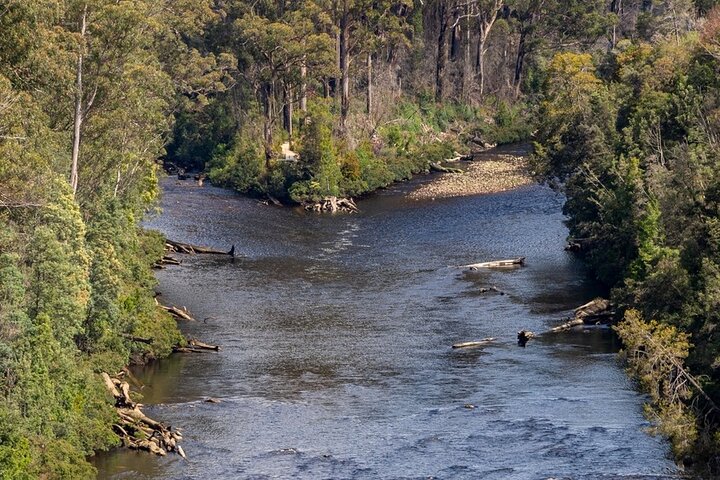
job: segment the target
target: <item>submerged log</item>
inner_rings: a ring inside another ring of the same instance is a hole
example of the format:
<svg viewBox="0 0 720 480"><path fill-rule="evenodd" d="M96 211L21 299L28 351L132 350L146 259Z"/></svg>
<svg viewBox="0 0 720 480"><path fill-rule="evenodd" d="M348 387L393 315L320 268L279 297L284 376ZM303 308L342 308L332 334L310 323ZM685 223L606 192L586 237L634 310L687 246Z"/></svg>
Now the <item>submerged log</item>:
<svg viewBox="0 0 720 480"><path fill-rule="evenodd" d="M429 166L431 171L442 173L446 173L461 174L465 172L462 170L457 168L445 167L435 162L430 162Z"/></svg>
<svg viewBox="0 0 720 480"><path fill-rule="evenodd" d="M486 287L480 288L479 292L481 293L485 293L494 292L499 294L500 295L506 295L506 293L496 287L492 286L493 287Z"/></svg>
<svg viewBox="0 0 720 480"><path fill-rule="evenodd" d="M166 248L170 251L178 253L195 254L208 254L227 255L231 255L231 251L234 252L234 248L230 251L223 251L207 247L199 246L175 241L168 239L166 241Z"/></svg>
<svg viewBox="0 0 720 480"><path fill-rule="evenodd" d="M466 265L461 266L460 268L475 270L482 268L513 268L523 266L525 262L525 257L519 257L517 258L509 259L486 262L479 263Z"/></svg>
<svg viewBox="0 0 720 480"><path fill-rule="evenodd" d="M486 346L494 342L497 338L489 337L478 341L476 341L457 343L451 346L454 349L469 348L473 348L477 347Z"/></svg>

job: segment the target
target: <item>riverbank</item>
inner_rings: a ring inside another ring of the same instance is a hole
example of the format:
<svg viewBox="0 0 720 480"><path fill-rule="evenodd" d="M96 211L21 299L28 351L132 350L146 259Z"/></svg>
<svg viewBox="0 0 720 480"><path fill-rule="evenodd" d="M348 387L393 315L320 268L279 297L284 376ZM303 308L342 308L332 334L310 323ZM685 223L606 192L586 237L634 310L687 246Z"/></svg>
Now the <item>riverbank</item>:
<svg viewBox="0 0 720 480"><path fill-rule="evenodd" d="M532 184L533 180L528 170L527 157L522 155L506 154L499 154L490 159L477 160L468 164L463 173L450 173L439 176L433 182L423 185L409 194L410 198L417 200L458 197L501 192Z"/></svg>

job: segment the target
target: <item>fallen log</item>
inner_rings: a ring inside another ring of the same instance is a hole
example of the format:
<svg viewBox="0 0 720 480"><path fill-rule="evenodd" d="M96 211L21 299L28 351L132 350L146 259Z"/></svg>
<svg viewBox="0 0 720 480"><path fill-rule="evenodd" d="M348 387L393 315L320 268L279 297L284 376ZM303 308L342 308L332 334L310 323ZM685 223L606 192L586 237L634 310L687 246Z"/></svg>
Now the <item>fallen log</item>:
<svg viewBox="0 0 720 480"><path fill-rule="evenodd" d="M167 312L175 318L178 319L190 321L195 321L195 319L189 312L186 307L179 308L174 306L167 306L160 304L156 302L159 307Z"/></svg>
<svg viewBox="0 0 720 480"><path fill-rule="evenodd" d="M176 265L181 265L180 261L172 257L168 256L163 256L159 263L163 264Z"/></svg>
<svg viewBox="0 0 720 480"><path fill-rule="evenodd" d="M494 342L497 338L489 337L478 341L476 341L457 343L451 346L454 349L469 348L473 348L477 347L486 346Z"/></svg>
<svg viewBox="0 0 720 480"><path fill-rule="evenodd" d="M613 317L615 313L609 300L601 298L597 298L579 307L574 310L575 318L581 318L587 323L591 323L600 320L607 319Z"/></svg>
<svg viewBox="0 0 720 480"><path fill-rule="evenodd" d="M435 162L430 162L429 166L431 171L441 173L445 173L460 174L464 173L463 170L457 168L445 167Z"/></svg>
<svg viewBox="0 0 720 480"><path fill-rule="evenodd" d="M166 249L177 253L196 254L208 254L227 255L231 255L235 252L233 247L230 251L223 251L207 247L199 246L175 241L168 239L166 241Z"/></svg>
<svg viewBox="0 0 720 480"><path fill-rule="evenodd" d="M200 349L216 351L220 351L220 346L207 344L196 339L189 339L188 341L188 345L195 348Z"/></svg>
<svg viewBox="0 0 720 480"><path fill-rule="evenodd" d="M269 194L266 195L266 196L271 203L276 206L282 206L282 204L278 199L273 196Z"/></svg>
<svg viewBox="0 0 720 480"><path fill-rule="evenodd" d="M550 329L549 332L555 333L569 330L574 327L584 325L583 319L579 318L575 318L565 323Z"/></svg>
<svg viewBox="0 0 720 480"><path fill-rule="evenodd" d="M475 270L482 268L514 268L519 266L523 266L525 262L525 257L520 257L516 258L494 261L465 265L461 266L460 268Z"/></svg>
<svg viewBox="0 0 720 480"><path fill-rule="evenodd" d="M173 353L210 353L213 349L206 349L190 346L185 347L177 345L172 348Z"/></svg>
<svg viewBox="0 0 720 480"><path fill-rule="evenodd" d="M153 268L157 269L161 269L165 268L165 265L174 265L178 266L182 264L181 263L180 261L174 258L167 255L166 255L161 258L161 259L157 261L153 264Z"/></svg>
<svg viewBox="0 0 720 480"><path fill-rule="evenodd" d="M120 397L120 394L115 385L110 377L107 373L103 372L101 375L105 384L105 385L108 390L113 396L116 399Z"/></svg>
<svg viewBox="0 0 720 480"><path fill-rule="evenodd" d="M471 161L475 158L474 157L470 152L470 154L466 154L464 155L457 152L454 152L455 157L449 158L444 160L444 162L450 163L462 161Z"/></svg>

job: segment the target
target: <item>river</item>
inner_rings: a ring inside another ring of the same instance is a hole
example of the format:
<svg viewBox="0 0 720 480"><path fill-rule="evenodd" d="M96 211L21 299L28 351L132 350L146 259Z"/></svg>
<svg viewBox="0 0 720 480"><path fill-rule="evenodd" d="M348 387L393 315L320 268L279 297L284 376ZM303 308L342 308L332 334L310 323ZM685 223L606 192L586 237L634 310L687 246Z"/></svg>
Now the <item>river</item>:
<svg viewBox="0 0 720 480"><path fill-rule="evenodd" d="M146 224L180 241L225 248L234 243L244 257L193 256L158 273L159 289L165 303L187 306L200 321L181 325L187 334L224 347L219 353L177 355L139 370L147 414L184 430L187 462L175 455L164 458L120 450L98 456L94 461L103 479L395 479L404 478L473 479L610 479L679 478L666 441L646 435L640 396L616 359L617 341L606 328L541 337L521 349L514 340L518 330L544 331L599 292L578 261L563 250L566 235L559 197L544 187L534 186L499 194L431 201L411 201L403 195L418 182L398 185L362 201L359 215L320 215L262 205L222 189L168 179L163 181L162 212ZM455 265L526 255L527 266L516 270L464 272ZM480 350L451 350L452 343L497 336L497 344ZM507 293L479 293L490 285Z"/></svg>

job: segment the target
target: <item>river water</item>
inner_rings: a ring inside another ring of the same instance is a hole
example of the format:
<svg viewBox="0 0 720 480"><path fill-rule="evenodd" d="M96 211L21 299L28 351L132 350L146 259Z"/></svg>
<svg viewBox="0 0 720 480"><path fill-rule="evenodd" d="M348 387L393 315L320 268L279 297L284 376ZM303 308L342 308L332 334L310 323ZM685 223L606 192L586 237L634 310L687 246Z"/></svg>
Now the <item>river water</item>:
<svg viewBox="0 0 720 480"><path fill-rule="evenodd" d="M183 257L183 265L158 272L159 287L164 303L187 306L200 321L181 325L187 334L224 347L219 353L177 355L139 370L147 414L184 430L187 462L175 455L164 458L119 450L95 458L100 478L127 479L398 479L403 478L476 479L604 479L679 478L665 442L645 434L642 400L616 360L617 342L608 330L596 329L542 337L521 349L514 340L518 330L543 331L570 314L571 310L599 293L579 262L563 250L565 236L560 197L538 185L500 194L431 201L412 201L403 196L416 183L396 186L361 202L359 215L320 215L263 205L225 190L168 179L163 182L163 213L148 220L148 225L180 241L225 248L233 244L245 256L234 260L216 256ZM464 272L455 265L526 255L527 267L509 271ZM451 350L452 343L497 336L497 344L480 350ZM490 285L507 293L479 293ZM210 396L220 403L204 402Z"/></svg>

